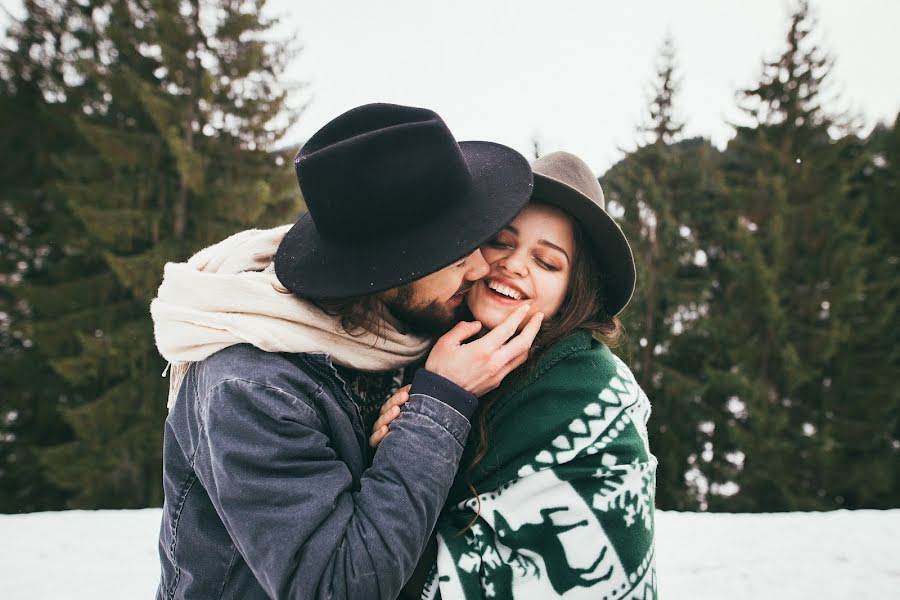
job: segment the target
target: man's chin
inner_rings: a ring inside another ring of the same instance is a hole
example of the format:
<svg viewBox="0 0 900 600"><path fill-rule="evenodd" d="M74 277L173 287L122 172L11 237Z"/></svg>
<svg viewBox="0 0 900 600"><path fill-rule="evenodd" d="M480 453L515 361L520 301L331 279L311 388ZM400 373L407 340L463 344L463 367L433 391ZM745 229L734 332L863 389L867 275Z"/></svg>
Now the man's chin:
<svg viewBox="0 0 900 600"><path fill-rule="evenodd" d="M439 337L451 329L460 319L457 313L458 309L451 309L443 305L434 302L423 307L411 307L400 304L389 307L393 315L405 325L411 333L428 337Z"/></svg>

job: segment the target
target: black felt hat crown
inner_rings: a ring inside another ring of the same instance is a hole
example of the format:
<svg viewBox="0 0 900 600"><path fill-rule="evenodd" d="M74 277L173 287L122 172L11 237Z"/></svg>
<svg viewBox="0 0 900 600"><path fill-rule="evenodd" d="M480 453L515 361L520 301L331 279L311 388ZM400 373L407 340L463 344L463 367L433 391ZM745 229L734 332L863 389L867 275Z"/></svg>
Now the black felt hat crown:
<svg viewBox="0 0 900 600"><path fill-rule="evenodd" d="M283 239L274 258L276 274L283 285L296 294L309 297L338 298L378 292L414 281L468 255L511 221L527 202L534 184L528 160L510 148L494 143L477 141L457 142L441 118L431 110L388 104L369 104L350 110L323 126L301 149L295 159L295 169L308 212L300 218Z"/></svg>

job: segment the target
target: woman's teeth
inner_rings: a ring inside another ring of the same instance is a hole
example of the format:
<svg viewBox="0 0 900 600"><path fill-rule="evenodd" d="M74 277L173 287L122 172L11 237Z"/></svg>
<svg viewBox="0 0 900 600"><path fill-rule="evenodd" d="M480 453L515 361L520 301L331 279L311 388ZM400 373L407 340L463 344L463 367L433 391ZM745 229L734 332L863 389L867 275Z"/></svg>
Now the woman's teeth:
<svg viewBox="0 0 900 600"><path fill-rule="evenodd" d="M522 299L521 295L510 287L494 282L488 283L488 287L499 294L506 296L513 299L518 300Z"/></svg>

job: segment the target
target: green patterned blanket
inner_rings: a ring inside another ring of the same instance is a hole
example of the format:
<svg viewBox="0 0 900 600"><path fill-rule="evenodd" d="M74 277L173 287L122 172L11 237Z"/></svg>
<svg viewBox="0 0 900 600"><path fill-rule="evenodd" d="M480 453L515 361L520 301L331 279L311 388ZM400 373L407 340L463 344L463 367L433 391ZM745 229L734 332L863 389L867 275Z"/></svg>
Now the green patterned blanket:
<svg viewBox="0 0 900 600"><path fill-rule="evenodd" d="M471 528L459 535L475 514L477 503L462 481L457 481L437 526L438 556L422 599L536 598L649 599L657 598L654 553L654 502L656 459L649 451L646 425L650 412L649 402L625 364L585 332L578 332L549 349L521 386L495 401L488 424L489 451L470 477L481 501L479 518ZM477 434L469 438L477 444Z"/></svg>

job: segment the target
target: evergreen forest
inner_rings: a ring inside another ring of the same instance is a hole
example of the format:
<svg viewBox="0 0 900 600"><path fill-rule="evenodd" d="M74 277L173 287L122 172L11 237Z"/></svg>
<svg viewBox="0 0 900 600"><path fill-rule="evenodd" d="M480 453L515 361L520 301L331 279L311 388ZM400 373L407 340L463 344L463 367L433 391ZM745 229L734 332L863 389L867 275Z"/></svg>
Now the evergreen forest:
<svg viewBox="0 0 900 600"><path fill-rule="evenodd" d="M273 39L276 22L260 16L265 0L197 0L24 0L23 17L12 22L0 56L0 513L160 506L162 438L166 413L165 361L156 352L148 309L167 261L179 261L238 230L291 223L304 209L283 136L303 112L291 107L282 74L299 49L291 41ZM893 203L900 200L900 119L865 130L851 116L830 110L833 56L819 44L813 10L800 0L785 23L782 47L770 55L761 50L758 80L734 96L742 116L725 148L682 134L676 42L663 41L644 122L635 124L635 145L600 178L611 212L631 240L638 271L638 289L622 318L626 340L614 350L629 364L652 402L651 446L659 461L656 504L662 510L748 512L900 507L900 339L900 212Z"/></svg>

